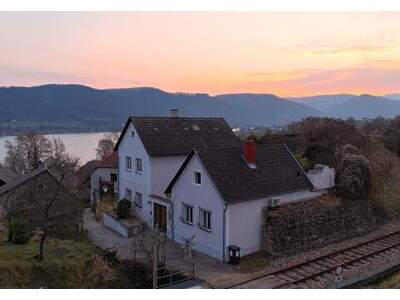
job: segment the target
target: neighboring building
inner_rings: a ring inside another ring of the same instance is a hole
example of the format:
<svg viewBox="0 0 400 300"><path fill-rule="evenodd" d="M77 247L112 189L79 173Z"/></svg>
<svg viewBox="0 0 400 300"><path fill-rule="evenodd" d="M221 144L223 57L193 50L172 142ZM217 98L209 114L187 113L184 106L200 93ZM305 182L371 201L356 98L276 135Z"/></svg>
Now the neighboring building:
<svg viewBox="0 0 400 300"><path fill-rule="evenodd" d="M169 218L166 214L166 208L168 201L164 196L165 189L187 156L194 147L207 148L216 148L237 146L241 143L223 118L185 118L177 116L177 111L172 111L172 117L130 117L125 125L115 148L119 158L118 176L119 192L119 199L126 198L132 202L135 213L141 218L152 225L156 223L160 224L161 228L165 228Z"/></svg>
<svg viewBox="0 0 400 300"><path fill-rule="evenodd" d="M18 175L14 173L8 169L4 167L0 166L0 186L5 185L5 184L10 182L15 179Z"/></svg>
<svg viewBox="0 0 400 300"><path fill-rule="evenodd" d="M261 233L263 222L263 208L268 206L281 205L298 201L303 201L321 195L310 191L314 187L290 151L284 144L268 145L255 145L254 141L247 141L243 148L239 147L230 147L222 149L209 148L193 150L187 157L165 191L169 202L165 207L167 219L166 231L170 238L180 243L193 237L193 248L199 251L223 261L227 258L227 246L234 245L241 247L241 254L246 255L261 250Z"/></svg>
<svg viewBox="0 0 400 300"><path fill-rule="evenodd" d="M22 213L26 216L33 216L39 212L37 210L43 209L45 197L55 197L50 212L51 217L63 219L66 225L71 224L78 229L82 223L83 219L83 211L81 203L77 197L62 183L60 183L58 175L53 173L49 168L42 166L37 169L27 174L16 177L14 180L0 187L0 218L3 218L7 207Z"/></svg>
<svg viewBox="0 0 400 300"><path fill-rule="evenodd" d="M307 175L310 180L313 184L315 188L315 190L327 190L331 189L335 187L335 169L327 166L326 165L316 164L313 169L312 169L307 172Z"/></svg>
<svg viewBox="0 0 400 300"><path fill-rule="evenodd" d="M76 188L79 192L77 193L82 202L86 205L89 205L91 196L91 190L90 181L91 175L95 170L96 164L96 160L91 160L81 167L75 172L76 182Z"/></svg>
<svg viewBox="0 0 400 300"><path fill-rule="evenodd" d="M94 165L94 169L90 176L90 185L91 189L90 196L91 203L92 205L96 200L96 204L100 199L100 195L105 192L106 188L107 192L113 195L118 195L118 154L114 153L102 160L95 161Z"/></svg>

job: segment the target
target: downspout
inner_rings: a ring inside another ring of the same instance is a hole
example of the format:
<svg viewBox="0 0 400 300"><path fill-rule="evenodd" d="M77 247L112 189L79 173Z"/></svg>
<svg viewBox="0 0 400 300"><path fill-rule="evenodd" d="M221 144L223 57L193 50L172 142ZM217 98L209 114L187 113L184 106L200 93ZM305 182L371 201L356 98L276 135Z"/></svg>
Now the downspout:
<svg viewBox="0 0 400 300"><path fill-rule="evenodd" d="M172 192L169 196L171 203L171 210L172 216L171 220L172 218L171 225L171 237L174 242L174 223L175 219L174 212L174 202L172 200Z"/></svg>
<svg viewBox="0 0 400 300"><path fill-rule="evenodd" d="M224 204L223 217L223 262L225 262L225 254L226 250L225 252L226 244L226 218L227 204Z"/></svg>

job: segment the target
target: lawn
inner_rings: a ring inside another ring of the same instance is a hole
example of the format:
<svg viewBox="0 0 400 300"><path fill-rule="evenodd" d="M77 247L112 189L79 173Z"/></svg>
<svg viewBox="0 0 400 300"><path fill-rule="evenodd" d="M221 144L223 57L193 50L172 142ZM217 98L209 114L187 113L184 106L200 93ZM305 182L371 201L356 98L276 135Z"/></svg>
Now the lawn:
<svg viewBox="0 0 400 300"><path fill-rule="evenodd" d="M49 239L45 245L45 254L44 259L41 263L37 259L39 246L37 240L34 239L27 244L23 245L14 245L0 240L0 288L135 288L148 287L149 283L146 277L146 270L141 266L130 261L121 261L116 258L114 254L107 252L96 247L86 240L61 240Z"/></svg>
<svg viewBox="0 0 400 300"><path fill-rule="evenodd" d="M399 289L400 287L400 272L396 272L379 280L373 284L367 286L369 287L367 288L389 289Z"/></svg>

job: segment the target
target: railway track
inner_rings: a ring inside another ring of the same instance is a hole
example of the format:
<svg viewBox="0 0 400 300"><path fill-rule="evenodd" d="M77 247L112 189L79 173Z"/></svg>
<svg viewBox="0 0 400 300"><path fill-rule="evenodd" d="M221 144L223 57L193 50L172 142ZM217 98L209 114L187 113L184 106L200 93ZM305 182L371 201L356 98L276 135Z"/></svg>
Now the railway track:
<svg viewBox="0 0 400 300"><path fill-rule="evenodd" d="M335 272L340 265L345 272L351 268L359 265L368 263L372 260L390 254L395 251L400 253L400 231L396 231L341 250L339 251L279 270L258 276L254 278L230 286L227 288L299 288L322 287L335 287Z"/></svg>

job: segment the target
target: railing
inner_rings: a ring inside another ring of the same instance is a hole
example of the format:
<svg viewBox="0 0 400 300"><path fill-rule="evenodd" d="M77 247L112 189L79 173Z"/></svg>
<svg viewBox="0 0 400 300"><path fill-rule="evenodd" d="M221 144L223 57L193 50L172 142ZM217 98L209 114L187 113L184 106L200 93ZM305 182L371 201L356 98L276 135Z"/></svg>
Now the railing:
<svg viewBox="0 0 400 300"><path fill-rule="evenodd" d="M157 270L157 276L155 281L155 288L159 289L165 287L170 286L193 279L195 275L195 267L194 263L190 263L188 272L180 271L169 271L173 269L166 266L159 267ZM166 272L167 274L159 276L158 275L159 272Z"/></svg>

